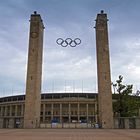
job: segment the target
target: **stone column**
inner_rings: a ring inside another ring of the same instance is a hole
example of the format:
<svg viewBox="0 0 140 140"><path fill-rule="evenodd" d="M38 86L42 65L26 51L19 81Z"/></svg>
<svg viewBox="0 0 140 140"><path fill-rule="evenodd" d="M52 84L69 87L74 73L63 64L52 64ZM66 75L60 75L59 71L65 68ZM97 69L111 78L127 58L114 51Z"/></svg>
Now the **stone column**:
<svg viewBox="0 0 140 140"><path fill-rule="evenodd" d="M15 116L18 116L18 105L15 105Z"/></svg>
<svg viewBox="0 0 140 140"><path fill-rule="evenodd" d="M1 113L2 115L1 111L2 113L2 106L0 106L0 116L2 116Z"/></svg>
<svg viewBox="0 0 140 140"><path fill-rule="evenodd" d="M24 104L22 104L21 107L21 116L24 116Z"/></svg>
<svg viewBox="0 0 140 140"><path fill-rule="evenodd" d="M62 123L62 103L60 103L60 123Z"/></svg>
<svg viewBox="0 0 140 140"><path fill-rule="evenodd" d="M6 107L2 106L2 116L6 115L5 114L5 108Z"/></svg>
<svg viewBox="0 0 140 140"><path fill-rule="evenodd" d="M40 112L41 98L41 94L42 76L42 67L43 49L43 36L44 28L43 21L40 15L35 10L34 14L31 15L30 21L30 25L29 42L28 61L27 71L26 86L25 106L24 121L24 128L38 128L40 125Z"/></svg>
<svg viewBox="0 0 140 140"><path fill-rule="evenodd" d="M23 124L24 124L23 118L21 118L20 121L21 125L20 123L20 128L23 128Z"/></svg>
<svg viewBox="0 0 140 140"><path fill-rule="evenodd" d="M99 119L99 123L101 127L106 129L113 128L113 117L112 100L111 83L110 61L109 50L108 32L107 21L108 21L107 16L107 14L102 11L97 15L96 24L96 28L95 26L96 32L96 43L97 61L97 65L98 83L98 103Z"/></svg>
<svg viewBox="0 0 140 140"><path fill-rule="evenodd" d="M47 104L43 104L43 124L45 121L45 105Z"/></svg>
<svg viewBox="0 0 140 140"><path fill-rule="evenodd" d="M125 129L129 129L129 119L127 118L124 119L125 125Z"/></svg>
<svg viewBox="0 0 140 140"><path fill-rule="evenodd" d="M12 105L10 105L10 114L8 115L12 116Z"/></svg>
<svg viewBox="0 0 140 140"><path fill-rule="evenodd" d="M5 116L7 116L7 106L5 106L4 115Z"/></svg>
<svg viewBox="0 0 140 140"><path fill-rule="evenodd" d="M88 121L88 102L86 105L86 112L87 118L86 116L87 119L87 123Z"/></svg>
<svg viewBox="0 0 140 140"><path fill-rule="evenodd" d="M69 102L69 123L71 123L71 104Z"/></svg>
<svg viewBox="0 0 140 140"><path fill-rule="evenodd" d="M5 116L5 106L3 106L2 109L2 116Z"/></svg>
<svg viewBox="0 0 140 140"><path fill-rule="evenodd" d="M14 122L15 122L13 118L12 118L10 119L9 120L9 128L14 128Z"/></svg>
<svg viewBox="0 0 140 140"><path fill-rule="evenodd" d="M78 102L78 113L77 111L78 119L78 123L80 120L80 104Z"/></svg>
<svg viewBox="0 0 140 140"><path fill-rule="evenodd" d="M51 120L52 122L53 118L54 107L52 102L51 107Z"/></svg>
<svg viewBox="0 0 140 140"><path fill-rule="evenodd" d="M98 110L97 106L97 102L95 102L95 107L94 105L95 110L94 108L95 113L94 111L95 115L95 122L98 123L98 113L97 115Z"/></svg>
<svg viewBox="0 0 140 140"><path fill-rule="evenodd" d="M0 129L3 128L3 120L4 122L3 118L0 118Z"/></svg>
<svg viewBox="0 0 140 140"><path fill-rule="evenodd" d="M1 111L2 107L0 105L0 118L2 115L1 116L2 109Z"/></svg>
<svg viewBox="0 0 140 140"><path fill-rule="evenodd" d="M114 118L114 128L117 128L118 130L119 126L119 122L118 118Z"/></svg>
<svg viewBox="0 0 140 140"><path fill-rule="evenodd" d="M3 106L1 106L1 116L3 116Z"/></svg>
<svg viewBox="0 0 140 140"><path fill-rule="evenodd" d="M137 118L135 119L136 123L135 121L136 125L136 129L140 129L140 118Z"/></svg>

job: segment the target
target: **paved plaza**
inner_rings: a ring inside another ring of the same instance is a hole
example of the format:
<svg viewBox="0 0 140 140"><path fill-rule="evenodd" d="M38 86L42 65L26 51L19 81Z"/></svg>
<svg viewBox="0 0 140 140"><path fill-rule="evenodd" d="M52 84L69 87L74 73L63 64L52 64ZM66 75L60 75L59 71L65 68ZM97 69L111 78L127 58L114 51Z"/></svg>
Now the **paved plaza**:
<svg viewBox="0 0 140 140"><path fill-rule="evenodd" d="M0 140L140 140L140 129L0 129Z"/></svg>

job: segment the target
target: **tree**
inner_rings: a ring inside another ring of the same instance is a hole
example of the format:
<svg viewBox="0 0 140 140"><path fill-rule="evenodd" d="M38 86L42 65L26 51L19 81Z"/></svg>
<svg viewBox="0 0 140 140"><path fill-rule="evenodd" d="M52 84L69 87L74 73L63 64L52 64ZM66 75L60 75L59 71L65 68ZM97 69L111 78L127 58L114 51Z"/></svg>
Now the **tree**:
<svg viewBox="0 0 140 140"><path fill-rule="evenodd" d="M123 79L123 76L119 75L119 79L118 80L117 79L115 85L113 82L112 85L114 89L114 93L116 93L112 96L115 96L116 101L114 102L113 103L113 108L115 116L116 116L116 113L118 117L131 117L136 116L138 115L138 111L140 107L140 105L139 96L134 96L132 93L133 85L125 85L122 83Z"/></svg>

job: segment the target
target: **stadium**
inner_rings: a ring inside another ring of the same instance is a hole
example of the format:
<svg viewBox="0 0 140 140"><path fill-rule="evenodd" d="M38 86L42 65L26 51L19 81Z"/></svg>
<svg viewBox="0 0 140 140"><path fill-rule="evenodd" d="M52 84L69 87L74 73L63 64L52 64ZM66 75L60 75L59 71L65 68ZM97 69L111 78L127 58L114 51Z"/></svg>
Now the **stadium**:
<svg viewBox="0 0 140 140"><path fill-rule="evenodd" d="M97 93L45 93L41 95L40 124L40 128L98 128L98 105L97 101L98 95ZM24 122L25 99L25 95L18 95L16 96L12 96L4 97L0 98L0 128L23 128ZM124 124L123 128L139 128L139 117L134 117L136 118L122 118ZM119 128L118 124L118 120L119 119L115 118L114 119L115 128ZM115 101L115 97L113 96L114 100L112 101Z"/></svg>
<svg viewBox="0 0 140 140"><path fill-rule="evenodd" d="M79 122L80 123L87 123L92 124L97 123L97 94L89 93L53 93L47 94L49 93L45 94L41 94L41 106L40 119L41 127L52 127L54 127L50 125L54 123L67 124L71 124L72 125ZM25 95L20 95L16 96L12 96L1 98L0 99L0 122L1 128L23 128L24 109L25 107ZM47 126L43 125L48 124ZM74 126L69 126L72 127L76 127ZM58 127L63 127L61 126L60 126ZM67 126L65 127L70 127L68 126Z"/></svg>

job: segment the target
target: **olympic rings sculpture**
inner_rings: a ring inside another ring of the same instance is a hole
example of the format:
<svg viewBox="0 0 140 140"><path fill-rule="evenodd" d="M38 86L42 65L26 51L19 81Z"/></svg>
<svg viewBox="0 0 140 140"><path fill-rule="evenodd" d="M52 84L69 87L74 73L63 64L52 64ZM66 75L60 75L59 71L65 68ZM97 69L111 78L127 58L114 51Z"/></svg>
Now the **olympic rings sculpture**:
<svg viewBox="0 0 140 140"><path fill-rule="evenodd" d="M65 40L61 38L58 38L56 41L57 44L62 46L63 47L67 47L69 45L71 47L75 47L80 44L81 44L81 39L77 38L76 37L73 41L71 38L66 38Z"/></svg>

